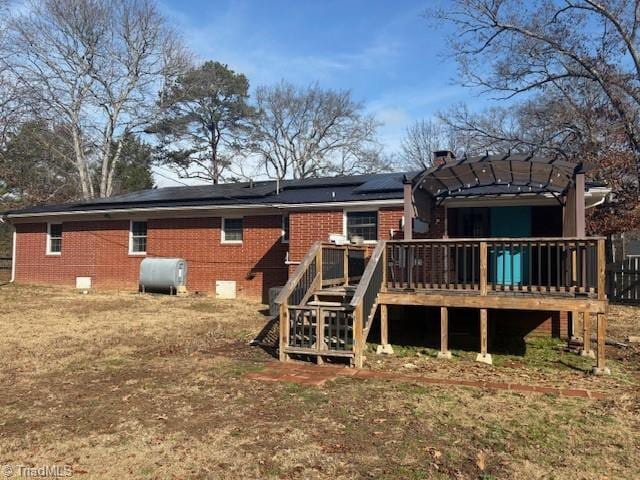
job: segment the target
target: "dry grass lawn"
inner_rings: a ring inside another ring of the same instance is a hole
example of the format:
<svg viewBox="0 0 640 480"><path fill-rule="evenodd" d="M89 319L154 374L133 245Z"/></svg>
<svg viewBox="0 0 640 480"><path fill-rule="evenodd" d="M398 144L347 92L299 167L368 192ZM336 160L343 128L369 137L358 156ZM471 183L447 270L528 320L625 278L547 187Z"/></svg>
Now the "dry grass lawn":
<svg viewBox="0 0 640 480"><path fill-rule="evenodd" d="M396 357L380 359L369 354L368 368L404 371L411 361L412 373L510 379L525 382L578 386L610 392L609 400L600 401L450 387L422 386L399 382L342 378L319 388L279 383L263 383L245 379L242 374L260 368L273 357L246 342L264 325L263 305L246 301L218 301L202 297L141 296L133 293L93 292L84 296L72 290L6 285L0 288L0 466L33 466L70 465L75 478L219 479L270 478L330 479L387 478L531 479L536 478L606 479L637 479L640 474L640 350L610 348L612 378L594 378L585 372L588 365L571 353L562 352L555 342L533 342L524 357L497 356L494 368L475 364L464 351L451 362L436 360L428 350L399 349ZM610 317L611 333L620 338L640 329L639 310L621 307Z"/></svg>

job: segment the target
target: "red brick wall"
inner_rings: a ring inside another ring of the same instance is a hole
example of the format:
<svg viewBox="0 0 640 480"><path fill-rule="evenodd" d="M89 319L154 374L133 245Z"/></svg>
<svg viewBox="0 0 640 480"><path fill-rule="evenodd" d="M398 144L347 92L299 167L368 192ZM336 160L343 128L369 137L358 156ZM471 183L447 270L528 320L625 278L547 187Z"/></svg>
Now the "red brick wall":
<svg viewBox="0 0 640 480"><path fill-rule="evenodd" d="M289 256L291 261L300 261L308 251L314 242L319 240L324 241L328 240L329 234L335 233L339 234L343 234L343 209L338 210L308 211L297 211L291 212L289 216L290 228L290 235Z"/></svg>
<svg viewBox="0 0 640 480"><path fill-rule="evenodd" d="M300 262L315 242L319 240L327 241L330 234L344 234L344 214L343 209L316 211L312 210L291 212L289 216L290 228L290 242L289 257L292 262ZM383 207L378 210L378 235L380 239L390 239L390 230L395 230L394 239L402 238L401 221L403 214L403 207ZM288 272L292 273L295 269L296 265L291 265Z"/></svg>
<svg viewBox="0 0 640 480"><path fill-rule="evenodd" d="M404 238L402 225L403 211L403 207L384 207L379 210L379 238L385 240L396 240ZM414 232L414 239L436 239L443 238L445 225L445 210L442 205L436 209L434 217L435 221L430 227L428 232L422 234ZM393 237L391 235L391 230L395 231Z"/></svg>
<svg viewBox="0 0 640 480"><path fill-rule="evenodd" d="M244 216L244 239L241 245L221 244L221 218L160 219L148 221L147 246L147 257L183 257L188 263L188 290L214 292L216 280L236 280L239 294L267 300L268 288L286 283L287 269L284 261L288 245L280 242L281 228L281 216ZM16 224L17 236L16 281L26 283L75 285L75 276L90 276L95 287L137 289L140 261L145 257L129 255L129 220L113 220L109 221L64 222L62 255L46 255L46 223Z"/></svg>
<svg viewBox="0 0 640 480"><path fill-rule="evenodd" d="M378 213L378 235L380 240L397 240L403 238L402 222L403 214L403 207L386 207L380 209ZM393 230L393 236L390 234Z"/></svg>

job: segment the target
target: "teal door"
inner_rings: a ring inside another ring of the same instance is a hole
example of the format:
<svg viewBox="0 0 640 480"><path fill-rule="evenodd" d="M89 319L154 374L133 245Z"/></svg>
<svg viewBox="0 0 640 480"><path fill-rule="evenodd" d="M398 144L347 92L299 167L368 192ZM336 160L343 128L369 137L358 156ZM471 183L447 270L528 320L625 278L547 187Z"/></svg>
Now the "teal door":
<svg viewBox="0 0 640 480"><path fill-rule="evenodd" d="M491 249L489 257L492 282L503 285L520 285L528 273L528 253L523 247L508 245L498 246ZM531 207L525 206L521 207L495 207L490 210L490 227L491 237L504 238L531 237Z"/></svg>

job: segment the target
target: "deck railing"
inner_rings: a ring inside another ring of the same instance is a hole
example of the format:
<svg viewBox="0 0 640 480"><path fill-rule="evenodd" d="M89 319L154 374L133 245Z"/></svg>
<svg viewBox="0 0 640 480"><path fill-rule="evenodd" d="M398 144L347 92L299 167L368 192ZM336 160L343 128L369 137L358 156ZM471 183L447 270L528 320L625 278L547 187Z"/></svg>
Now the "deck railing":
<svg viewBox="0 0 640 480"><path fill-rule="evenodd" d="M387 241L386 289L407 290L478 291L481 296L501 292L575 295L580 294L601 298L605 296L604 279L604 238L509 238L505 239L462 239L395 241Z"/></svg>
<svg viewBox="0 0 640 480"><path fill-rule="evenodd" d="M336 285L349 284L359 280L364 270L366 254L366 247L353 245L345 245L323 244L321 253L322 261L322 283L324 286L331 285Z"/></svg>

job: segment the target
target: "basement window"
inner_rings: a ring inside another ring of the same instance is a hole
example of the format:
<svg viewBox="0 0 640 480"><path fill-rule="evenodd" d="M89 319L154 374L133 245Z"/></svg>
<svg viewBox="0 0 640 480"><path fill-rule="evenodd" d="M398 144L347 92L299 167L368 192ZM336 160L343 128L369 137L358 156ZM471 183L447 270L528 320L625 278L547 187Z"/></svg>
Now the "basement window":
<svg viewBox="0 0 640 480"><path fill-rule="evenodd" d="M221 239L222 243L242 243L243 239L243 218L222 218L222 224Z"/></svg>
<svg viewBox="0 0 640 480"><path fill-rule="evenodd" d="M129 253L132 254L142 255L146 253L147 241L147 221L131 221L130 228L130 244Z"/></svg>
<svg viewBox="0 0 640 480"><path fill-rule="evenodd" d="M62 246L62 224L48 224L47 239L47 246L46 253L50 255L57 255L61 254Z"/></svg>
<svg viewBox="0 0 640 480"><path fill-rule="evenodd" d="M360 211L358 212L346 212L346 233L349 240L357 236L361 237L366 241L377 241L378 219L377 211Z"/></svg>

